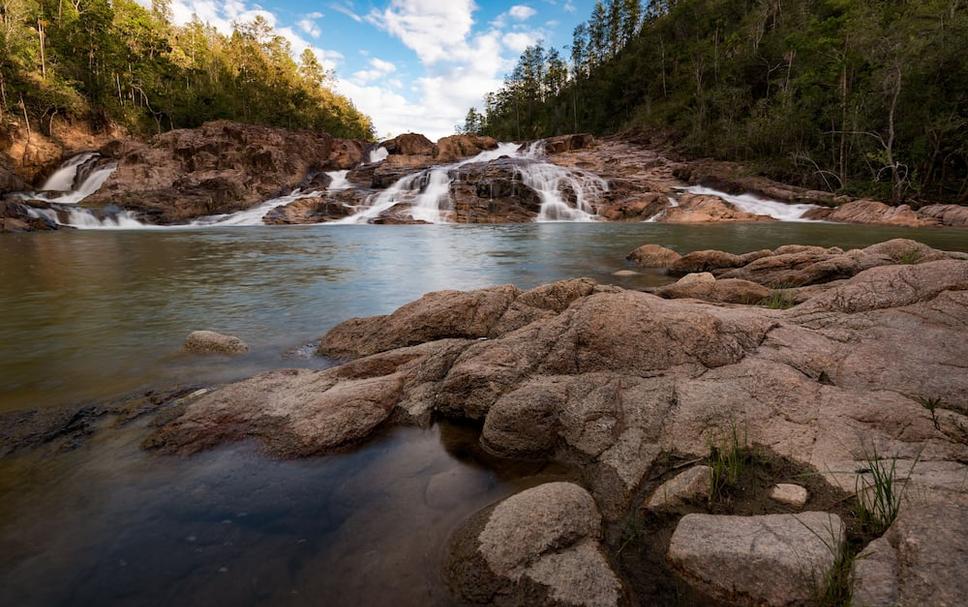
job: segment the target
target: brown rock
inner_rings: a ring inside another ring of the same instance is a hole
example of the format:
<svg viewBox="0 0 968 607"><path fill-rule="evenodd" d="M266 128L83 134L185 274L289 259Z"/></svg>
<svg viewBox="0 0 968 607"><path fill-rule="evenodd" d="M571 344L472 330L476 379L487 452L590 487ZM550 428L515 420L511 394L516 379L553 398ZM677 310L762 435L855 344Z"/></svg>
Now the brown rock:
<svg viewBox="0 0 968 607"><path fill-rule="evenodd" d="M423 135L414 133L407 133L398 136L390 140L382 142L380 145L386 149L390 155L419 156L432 156L434 151L434 144Z"/></svg>
<svg viewBox="0 0 968 607"><path fill-rule="evenodd" d="M549 154L556 154L588 148L594 145L596 139L590 134L576 134L564 135L553 137L543 140L544 148L545 152Z"/></svg>
<svg viewBox="0 0 968 607"><path fill-rule="evenodd" d="M938 220L931 217L920 217L907 205L892 207L877 201L863 199L848 202L830 211L823 209L808 212L803 216L810 219L822 219L828 221L850 223L892 225L910 227L920 227L938 224Z"/></svg>
<svg viewBox="0 0 968 607"><path fill-rule="evenodd" d="M770 289L759 284L746 280L725 278L717 280L712 273L687 274L675 283L656 289L654 293L664 298L673 299L689 298L722 303L755 304L760 302L770 296Z"/></svg>
<svg viewBox="0 0 968 607"><path fill-rule="evenodd" d="M643 267L658 268L666 268L670 266L681 258L680 254L670 249L654 244L645 244L631 252L626 258Z"/></svg>
<svg viewBox="0 0 968 607"><path fill-rule="evenodd" d="M235 355L248 352L249 348L245 342L236 337L222 334L212 331L193 331L186 339L183 346L184 351L199 354L214 354Z"/></svg>
<svg viewBox="0 0 968 607"><path fill-rule="evenodd" d="M720 222L752 222L775 221L772 217L765 215L758 215L740 210L728 202L715 196L685 194L679 197L679 206L667 208L664 214L658 218L658 222L681 224Z"/></svg>
<svg viewBox="0 0 968 607"><path fill-rule="evenodd" d="M683 471L661 485L655 490L646 503L646 507L653 510L658 510L678 507L689 502L696 502L708 499L712 481L712 470L709 466L699 465Z"/></svg>
<svg viewBox="0 0 968 607"><path fill-rule="evenodd" d="M434 147L433 154L435 162L443 164L455 162L464 158L474 156L484 151L497 148L498 144L497 140L491 137L467 134L442 137Z"/></svg>
<svg viewBox="0 0 968 607"><path fill-rule="evenodd" d="M925 206L919 209L917 213L920 218L938 221L941 225L959 227L968 227L968 206L945 204L939 204Z"/></svg>

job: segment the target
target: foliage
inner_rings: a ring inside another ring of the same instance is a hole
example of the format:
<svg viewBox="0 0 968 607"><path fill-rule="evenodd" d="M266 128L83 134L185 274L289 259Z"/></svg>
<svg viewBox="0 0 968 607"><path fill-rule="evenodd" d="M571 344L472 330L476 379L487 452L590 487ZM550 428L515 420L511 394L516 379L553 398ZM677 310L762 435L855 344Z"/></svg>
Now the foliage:
<svg viewBox="0 0 968 607"><path fill-rule="evenodd" d="M796 304L792 296L784 290L773 290L769 296L761 301L759 304L769 309L782 310L793 308Z"/></svg>
<svg viewBox="0 0 968 607"><path fill-rule="evenodd" d="M196 18L182 27L172 24L168 0L155 0L150 10L131 0L0 0L0 110L11 115L26 113L43 126L55 115L88 118L95 127L118 122L140 133L195 126L212 119L230 119L277 126L323 130L337 136L369 139L374 135L370 119L355 108L349 100L331 90L331 76L308 49L296 63L289 43L260 15L250 22L235 23L231 35L225 35Z"/></svg>
<svg viewBox="0 0 968 607"><path fill-rule="evenodd" d="M881 535L888 529L897 517L904 496L906 484L898 478L896 466L897 460L892 458L889 463L879 457L876 450L865 456L866 467L856 478L856 491L857 497L856 514L862 528L874 535ZM916 466L919 456L911 467Z"/></svg>
<svg viewBox="0 0 968 607"><path fill-rule="evenodd" d="M711 476L709 502L722 501L737 484L744 470L750 462L751 454L745 437L741 440L735 422L731 427L729 434L719 439L717 444L710 446L710 458Z"/></svg>
<svg viewBox="0 0 968 607"><path fill-rule="evenodd" d="M869 194L893 200L968 202L968 73L968 5L959 0L652 0L642 12L637 0L598 2L589 21L575 28L567 80L548 83L552 53L538 46L527 49L501 89L486 97L483 133L500 138L532 138L577 131L608 133L628 128L658 128L675 134L684 153L751 162L772 177L810 187L850 194Z"/></svg>

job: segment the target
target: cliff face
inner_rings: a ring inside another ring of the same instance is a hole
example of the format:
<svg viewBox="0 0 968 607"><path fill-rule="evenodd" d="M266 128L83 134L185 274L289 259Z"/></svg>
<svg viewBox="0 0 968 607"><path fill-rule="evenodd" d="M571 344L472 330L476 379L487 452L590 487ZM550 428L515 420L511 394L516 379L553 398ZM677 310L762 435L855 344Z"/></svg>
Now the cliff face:
<svg viewBox="0 0 968 607"><path fill-rule="evenodd" d="M43 126L33 123L29 129L19 120L4 121L0 126L0 194L13 191L22 191L32 184L39 187L44 176L50 173L66 158L81 152L96 150L113 140L127 137L125 131L115 128L95 132L84 120L76 122L54 118Z"/></svg>

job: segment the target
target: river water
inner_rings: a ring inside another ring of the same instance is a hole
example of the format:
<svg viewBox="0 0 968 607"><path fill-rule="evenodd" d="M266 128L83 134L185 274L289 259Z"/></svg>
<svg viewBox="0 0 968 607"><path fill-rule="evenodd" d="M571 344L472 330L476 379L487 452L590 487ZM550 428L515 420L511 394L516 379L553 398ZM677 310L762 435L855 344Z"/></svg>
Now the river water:
<svg viewBox="0 0 968 607"><path fill-rule="evenodd" d="M469 289L508 282L525 289L551 280L583 276L632 288L657 285L670 280L657 271L619 278L612 273L630 268L623 256L647 241L682 251L712 248L738 252L793 243L857 247L895 237L911 237L939 248L968 251L968 231L916 230L809 223L685 226L654 224L550 223L507 226L326 226L153 231L67 232L3 236L0 248L0 411L41 408L115 396L141 388L222 381L277 367L323 365L327 362L291 353L348 317L385 313L433 289ZM476 430L451 425L387 430L352 453L288 462L266 458L251 444L230 445L191 458L163 457L139 449L145 430L137 424L98 434L73 451L28 453L0 459L0 605L446 605L452 602L440 575L446 536L472 512L521 488L568 474L565 470L493 460L476 448ZM239 359L186 357L178 351L188 332L205 327L237 335L249 342L253 352Z"/></svg>

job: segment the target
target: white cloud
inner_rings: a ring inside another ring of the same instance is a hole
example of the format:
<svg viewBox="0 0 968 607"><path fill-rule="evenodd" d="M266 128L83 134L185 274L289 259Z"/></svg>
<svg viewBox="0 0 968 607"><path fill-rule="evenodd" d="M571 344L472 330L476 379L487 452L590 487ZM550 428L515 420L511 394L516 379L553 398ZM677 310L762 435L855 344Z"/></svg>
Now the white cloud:
<svg viewBox="0 0 968 607"><path fill-rule="evenodd" d="M511 32L506 34L502 37L502 41L506 47L515 52L520 53L530 46L532 46L542 41L544 37L541 32L533 31L527 31L523 32Z"/></svg>
<svg viewBox="0 0 968 607"><path fill-rule="evenodd" d="M367 20L398 38L407 46L416 52L421 61L427 64L432 64L450 56L454 50L463 51L466 47L466 39L470 33L473 23L472 12L476 8L472 0L449 0L445 3L438 0L392 0L389 6L382 11L375 9L367 16Z"/></svg>
<svg viewBox="0 0 968 607"><path fill-rule="evenodd" d="M333 3L329 5L329 8L346 16L358 22L362 22L364 18L354 11L351 3L347 3Z"/></svg>
<svg viewBox="0 0 968 607"><path fill-rule="evenodd" d="M323 14L318 12L314 12L307 15L296 23L303 32L317 39L321 34L321 30L319 26L315 21L323 16Z"/></svg>
<svg viewBox="0 0 968 607"><path fill-rule="evenodd" d="M526 20L535 15L537 11L529 6L525 5L514 5L507 13L513 18L520 21Z"/></svg>
<svg viewBox="0 0 968 607"><path fill-rule="evenodd" d="M378 58L371 58L369 62L370 69L357 71L353 75L354 80L362 84L383 78L397 70L396 65L390 62L382 60Z"/></svg>

